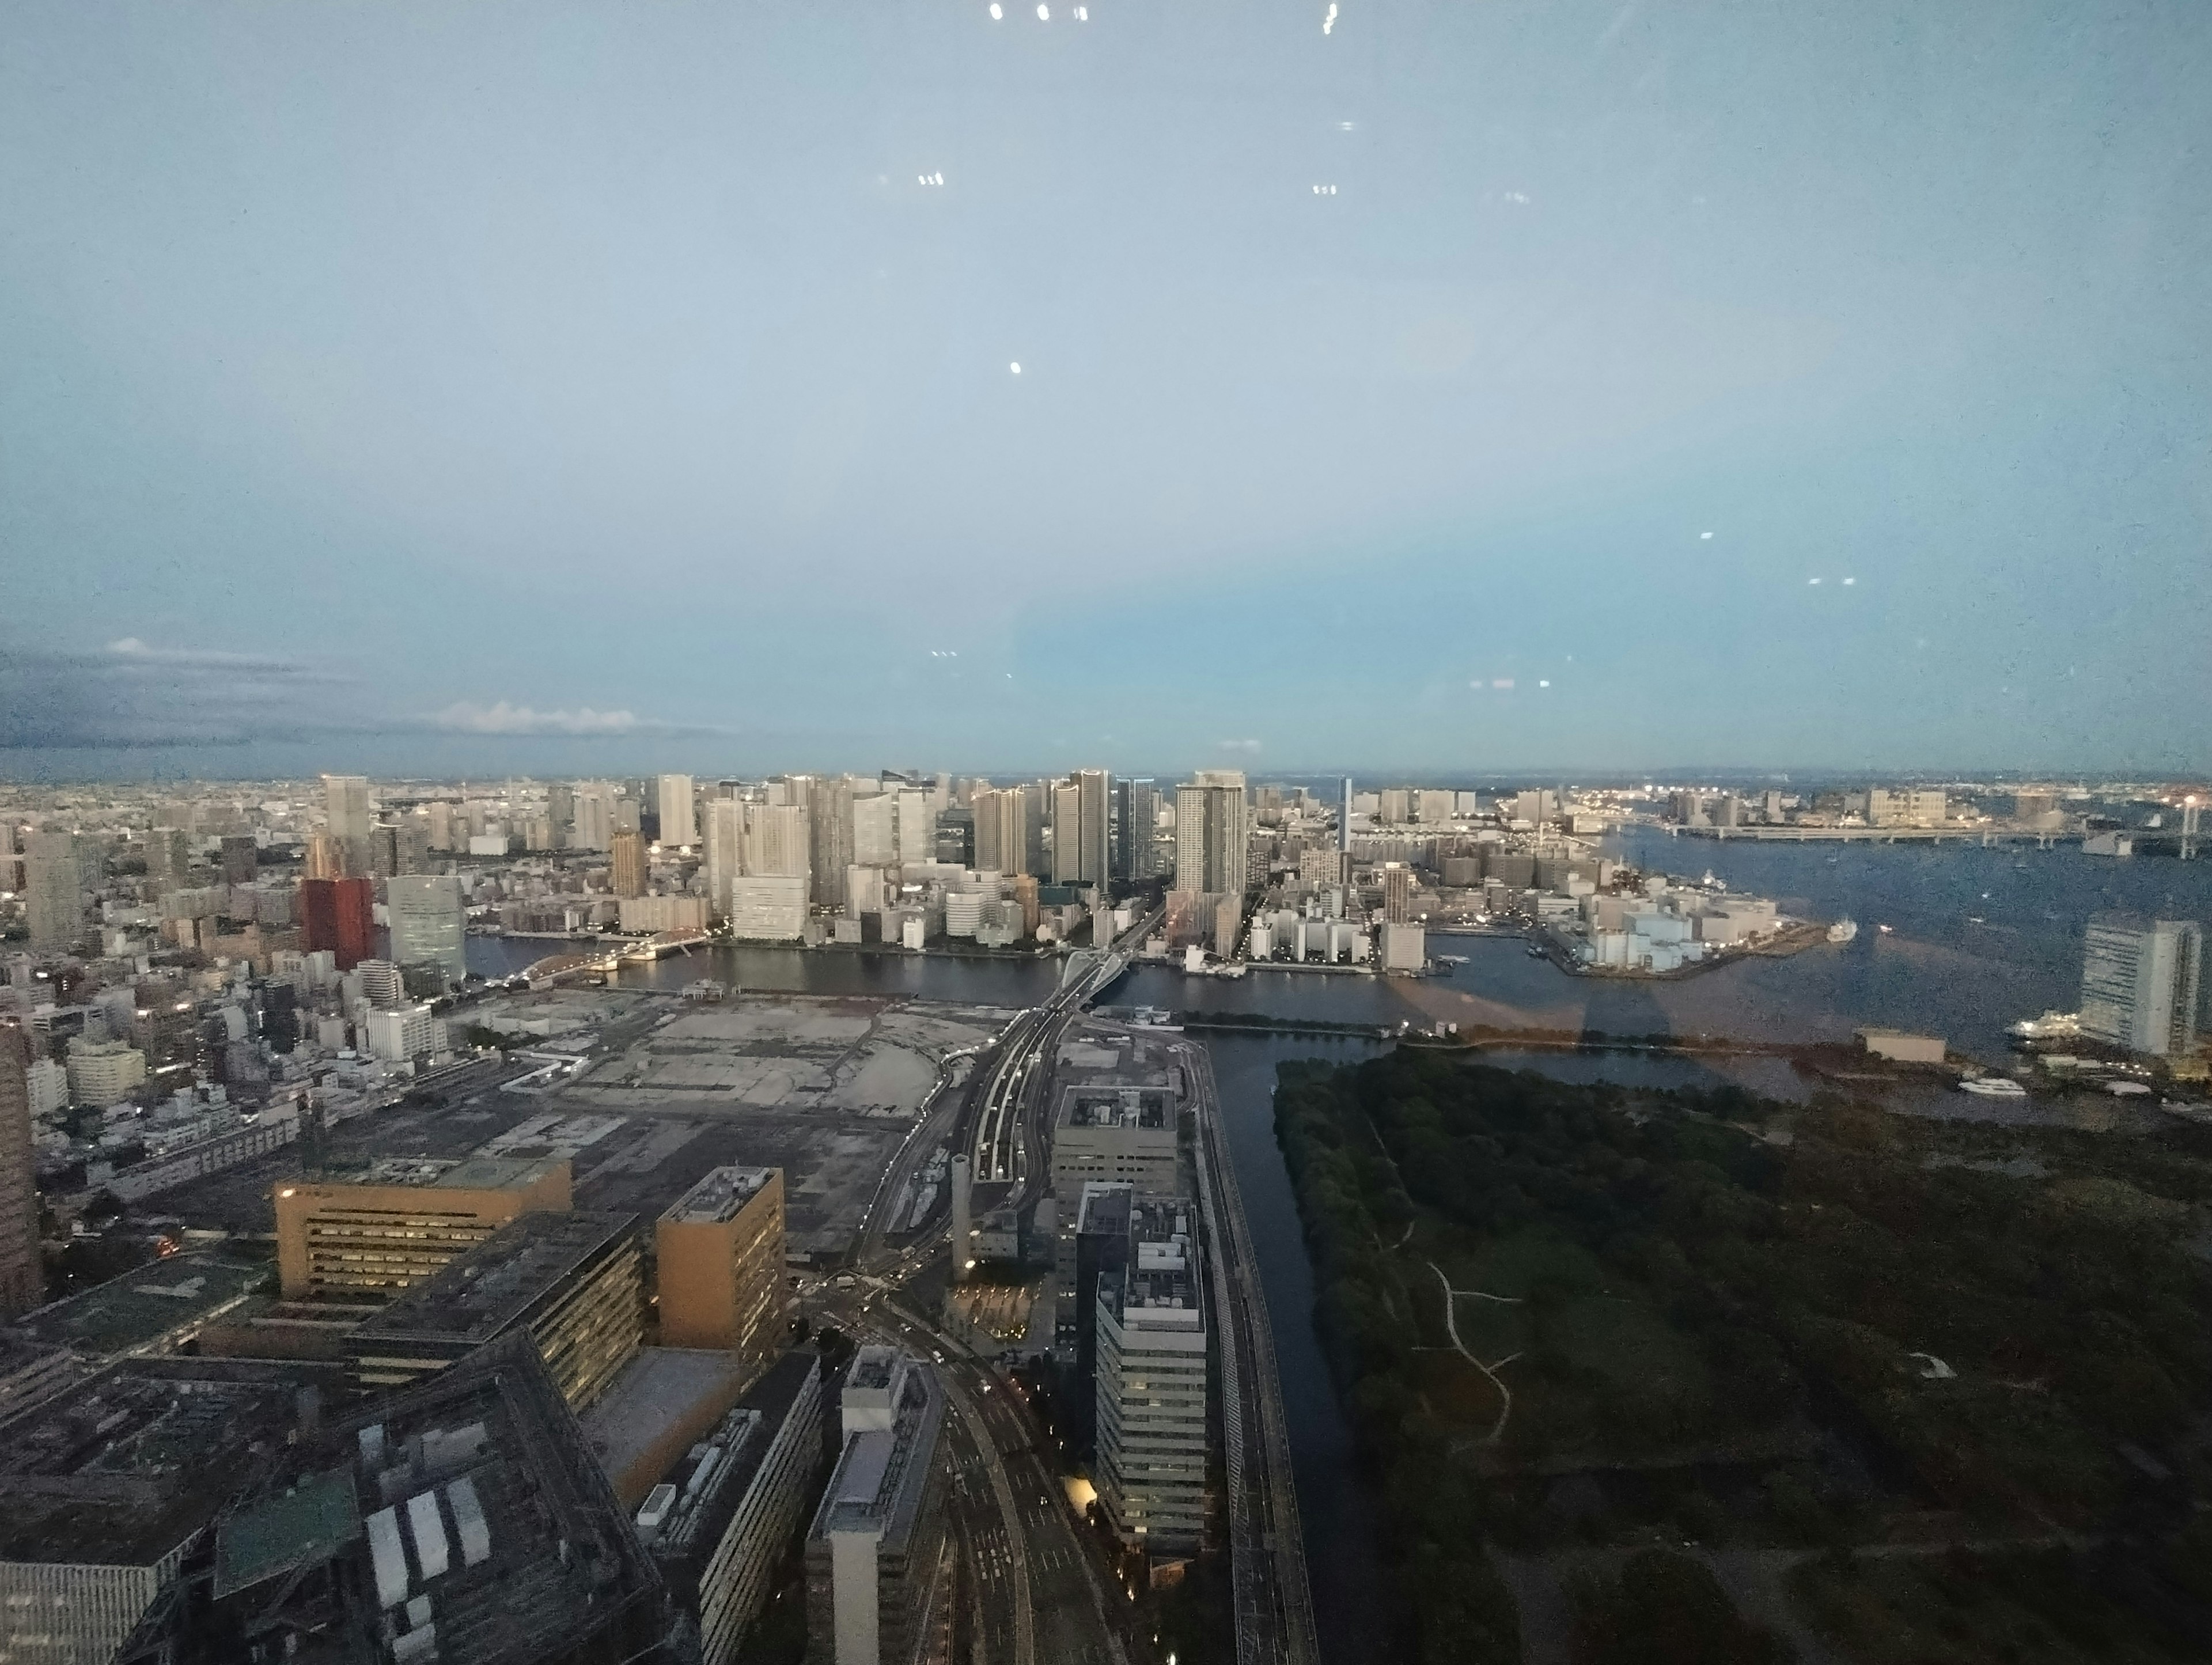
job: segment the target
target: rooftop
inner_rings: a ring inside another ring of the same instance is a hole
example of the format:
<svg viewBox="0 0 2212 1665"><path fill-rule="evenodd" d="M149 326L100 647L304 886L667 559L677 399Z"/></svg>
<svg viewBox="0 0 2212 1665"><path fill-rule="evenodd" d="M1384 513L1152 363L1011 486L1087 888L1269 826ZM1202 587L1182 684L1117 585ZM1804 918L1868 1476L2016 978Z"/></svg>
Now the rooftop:
<svg viewBox="0 0 2212 1665"><path fill-rule="evenodd" d="M301 1375L289 1367L178 1358L125 1359L65 1396L27 1410L0 1427L0 1561L151 1565L204 1528L262 1461L281 1452L295 1424Z"/></svg>
<svg viewBox="0 0 2212 1665"><path fill-rule="evenodd" d="M788 1417L819 1370L818 1357L808 1350L787 1352L707 1438L696 1443L663 1480L677 1492L665 1519L646 1536L653 1553L665 1565L695 1573L714 1551Z"/></svg>
<svg viewBox="0 0 2212 1665"><path fill-rule="evenodd" d="M637 1352L580 1419L583 1433L607 1474L618 1480L665 1436L695 1413L704 1418L735 1402L744 1379L744 1362L736 1353L717 1349L645 1347Z"/></svg>
<svg viewBox="0 0 2212 1665"><path fill-rule="evenodd" d="M943 1392L927 1362L909 1359L891 1427L866 1429L846 1436L842 1454L809 1531L811 1538L857 1531L895 1542L903 1540L916 1517L935 1455L945 1407Z"/></svg>
<svg viewBox="0 0 2212 1665"><path fill-rule="evenodd" d="M1131 1211L1130 1234L1133 1253L1119 1291L1121 1309L1126 1317L1131 1311L1146 1310L1197 1314L1201 1310L1198 1260L1189 1205L1174 1199L1137 1199Z"/></svg>
<svg viewBox="0 0 2212 1665"><path fill-rule="evenodd" d="M391 1158L374 1162L356 1182L363 1184L433 1187L441 1188L492 1190L524 1188L539 1181L568 1159L563 1155L543 1155L529 1158L475 1156L457 1160Z"/></svg>
<svg viewBox="0 0 2212 1665"><path fill-rule="evenodd" d="M1061 1121L1066 1127L1115 1127L1164 1130L1170 1126L1170 1095L1165 1089L1148 1087L1079 1086L1068 1089L1063 1098Z"/></svg>
<svg viewBox="0 0 2212 1665"><path fill-rule="evenodd" d="M574 1272L638 1227L638 1217L629 1213L535 1212L518 1217L421 1283L410 1287L364 1323L356 1334L356 1342L392 1334L448 1335L478 1342L502 1332Z"/></svg>
<svg viewBox="0 0 2212 1665"><path fill-rule="evenodd" d="M664 1221L679 1224L718 1224L732 1218L761 1191L777 1170L763 1167L723 1166L709 1171L661 1216Z"/></svg>
<svg viewBox="0 0 2212 1665"><path fill-rule="evenodd" d="M157 1260L107 1282L23 1316L12 1328L25 1339L104 1358L155 1346L242 1301L270 1279L270 1263L219 1250L201 1250Z"/></svg>

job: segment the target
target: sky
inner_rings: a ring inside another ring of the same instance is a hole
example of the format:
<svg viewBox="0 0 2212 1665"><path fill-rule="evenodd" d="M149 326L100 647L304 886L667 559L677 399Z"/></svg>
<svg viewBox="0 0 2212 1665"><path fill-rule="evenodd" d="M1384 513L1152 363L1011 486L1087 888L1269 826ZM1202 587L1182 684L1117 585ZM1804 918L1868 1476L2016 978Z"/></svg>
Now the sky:
<svg viewBox="0 0 2212 1665"><path fill-rule="evenodd" d="M2179 3L1666 5L1565 0L1121 0L764 5L13 3L0 11L0 775L29 777L854 769L1251 770L2212 769L2212 6Z"/></svg>

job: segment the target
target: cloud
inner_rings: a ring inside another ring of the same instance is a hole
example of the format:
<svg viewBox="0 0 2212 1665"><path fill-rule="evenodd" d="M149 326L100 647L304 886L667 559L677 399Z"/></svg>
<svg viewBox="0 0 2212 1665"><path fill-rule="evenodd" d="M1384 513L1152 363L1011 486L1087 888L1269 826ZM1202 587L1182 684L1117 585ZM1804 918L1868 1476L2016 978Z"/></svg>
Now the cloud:
<svg viewBox="0 0 2212 1665"><path fill-rule="evenodd" d="M306 663L275 657L155 647L128 635L97 650L0 648L0 750L132 749L188 744L232 744L298 736L343 726L344 713L336 708L342 680Z"/></svg>
<svg viewBox="0 0 2212 1665"><path fill-rule="evenodd" d="M633 733L647 726L629 710L596 711L591 708L540 711L502 700L488 708L467 701L457 702L436 714L431 721L440 728L480 734L584 736Z"/></svg>
<svg viewBox="0 0 2212 1665"><path fill-rule="evenodd" d="M1221 750L1247 753L1256 753L1261 750L1261 742L1253 738L1241 739L1224 739L1218 742L1218 748Z"/></svg>

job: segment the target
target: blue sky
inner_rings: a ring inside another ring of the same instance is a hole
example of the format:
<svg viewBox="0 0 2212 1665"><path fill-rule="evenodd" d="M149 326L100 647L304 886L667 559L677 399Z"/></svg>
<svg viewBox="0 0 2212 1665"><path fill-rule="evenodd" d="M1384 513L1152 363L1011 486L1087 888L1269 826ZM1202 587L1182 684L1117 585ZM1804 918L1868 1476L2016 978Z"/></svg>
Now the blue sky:
<svg viewBox="0 0 2212 1665"><path fill-rule="evenodd" d="M0 21L0 773L40 774L860 767L1384 769L2210 767L2212 479L2212 8L2132 6L1391 4L943 4L751 7L26 4Z"/></svg>

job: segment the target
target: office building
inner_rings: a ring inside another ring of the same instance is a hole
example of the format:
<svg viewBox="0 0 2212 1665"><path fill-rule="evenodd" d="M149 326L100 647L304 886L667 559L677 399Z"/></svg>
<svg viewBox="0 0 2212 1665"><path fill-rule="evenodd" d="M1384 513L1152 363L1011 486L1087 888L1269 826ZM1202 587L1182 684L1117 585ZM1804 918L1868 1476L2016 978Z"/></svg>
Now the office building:
<svg viewBox="0 0 2212 1665"><path fill-rule="evenodd" d="M794 802L805 805L809 819L809 864L812 902L825 908L842 908L844 902L845 870L854 864L854 786L850 777L824 778L793 776L787 782Z"/></svg>
<svg viewBox="0 0 2212 1665"><path fill-rule="evenodd" d="M1053 824L1054 784L1047 781L1024 783L1019 789L1024 799L1024 858L1018 871L1043 881L1052 872L1047 858L1048 836Z"/></svg>
<svg viewBox="0 0 2212 1665"><path fill-rule="evenodd" d="M1118 1279L1127 1262L1135 1188L1123 1182L1087 1182L1068 1211L1060 1237L1055 1296L1055 1356L1073 1372L1065 1379L1064 1401L1068 1408L1070 1448L1079 1458L1087 1459L1095 1452L1097 1395L1097 1305L1101 1278Z"/></svg>
<svg viewBox="0 0 2212 1665"><path fill-rule="evenodd" d="M693 777L688 775L662 775L657 777L656 793L660 844L668 848L693 846L698 842L698 827L695 808Z"/></svg>
<svg viewBox="0 0 2212 1665"><path fill-rule="evenodd" d="M149 833L147 843L147 871L149 880L164 890L183 886L189 876L191 863L191 844L188 834L179 829L157 827Z"/></svg>
<svg viewBox="0 0 2212 1665"><path fill-rule="evenodd" d="M285 1298L386 1299L425 1279L517 1217L537 1212L567 1212L572 1205L571 1165L568 1159L475 1158L455 1163L397 1161L372 1167L361 1181L349 1182L300 1181L278 1186L274 1199L281 1291Z"/></svg>
<svg viewBox="0 0 2212 1665"><path fill-rule="evenodd" d="M1413 872L1411 867L1401 862L1385 862L1381 872L1383 917L1387 924L1408 924L1412 920L1411 900L1413 885Z"/></svg>
<svg viewBox="0 0 2212 1665"><path fill-rule="evenodd" d="M367 1049L371 1057L385 1061L406 1062L445 1050L444 1024L435 1018L428 1003L371 1010L365 1022Z"/></svg>
<svg viewBox="0 0 2212 1665"><path fill-rule="evenodd" d="M730 925L732 936L743 939L792 941L801 938L806 923L808 879L803 876L747 876L732 881Z"/></svg>
<svg viewBox="0 0 2212 1665"><path fill-rule="evenodd" d="M746 805L735 798L718 797L708 800L705 806L703 833L708 911L716 921L728 918L731 904L731 884L744 872Z"/></svg>
<svg viewBox="0 0 2212 1665"><path fill-rule="evenodd" d="M303 1401L290 1428L257 1428L272 1474L242 1463L234 1475L204 1479L211 1500L237 1499L184 1559L170 1597L153 1610L123 1665L231 1665L390 1662L394 1665L611 1665L690 1656L672 1649L672 1611L664 1586L524 1331L513 1330L469 1358L323 1432L316 1402Z"/></svg>
<svg viewBox="0 0 2212 1665"><path fill-rule="evenodd" d="M307 953L331 953L340 970L350 970L368 958L376 943L376 922L371 884L363 878L304 878L299 884L299 910L301 914L301 938Z"/></svg>
<svg viewBox="0 0 2212 1665"><path fill-rule="evenodd" d="M369 793L369 783L366 777L325 775L322 778L325 794L325 833L336 843L343 874L367 877L374 872L371 835L374 821Z"/></svg>
<svg viewBox="0 0 2212 1665"><path fill-rule="evenodd" d="M1159 868L1156 837L1161 799L1157 784L1150 780L1123 780L1115 784L1118 799L1115 833L1115 872L1131 884L1141 884L1158 876Z"/></svg>
<svg viewBox="0 0 2212 1665"><path fill-rule="evenodd" d="M1071 886L1078 882L1080 861L1080 787L1072 781L1055 784L1051 792L1051 829L1050 872L1053 884Z"/></svg>
<svg viewBox="0 0 2212 1665"><path fill-rule="evenodd" d="M973 802L975 831L975 866L980 871L1010 876L1027 872L1028 843L1026 823L1027 800L1021 788L985 788L975 793Z"/></svg>
<svg viewBox="0 0 2212 1665"><path fill-rule="evenodd" d="M205 1538L221 1510L295 1436L299 1383L285 1370L234 1361L166 1357L126 1358L66 1393L27 1404L0 1426L0 1660L40 1665L106 1665L174 1580L188 1550Z"/></svg>
<svg viewBox="0 0 2212 1665"><path fill-rule="evenodd" d="M434 965L441 969L449 983L459 983L466 978L466 907L459 878L448 875L401 875L388 879L386 891L390 933L390 959L404 968Z"/></svg>
<svg viewBox="0 0 2212 1665"><path fill-rule="evenodd" d="M64 1110L71 1103L64 1066L48 1056L33 1055L27 1071L30 1112L34 1119Z"/></svg>
<svg viewBox="0 0 2212 1665"><path fill-rule="evenodd" d="M1119 1272L1099 1276L1096 1310L1096 1468L1100 1502L1123 1541L1156 1555L1194 1553L1203 1537L1206 1442L1206 1336L1199 1256L1188 1203L1139 1195L1130 1208L1128 1250Z"/></svg>
<svg viewBox="0 0 2212 1665"><path fill-rule="evenodd" d="M823 1389L817 1357L811 1352L784 1352L754 1389L707 1436L689 1445L636 1513L638 1530L679 1606L697 1615L700 1665L736 1665L740 1640L766 1605L781 1558L811 1503L823 1446Z"/></svg>
<svg viewBox="0 0 2212 1665"><path fill-rule="evenodd" d="M1247 887L1248 832L1244 775L1237 770L1200 770L1190 783L1177 787L1176 890L1182 891L1228 894L1241 902Z"/></svg>
<svg viewBox="0 0 2212 1665"><path fill-rule="evenodd" d="M853 866L879 869L891 868L897 864L898 848L896 819L897 799L892 793L857 793L853 801Z"/></svg>
<svg viewBox="0 0 2212 1665"><path fill-rule="evenodd" d="M35 1182L34 1130L28 1066L29 1045L24 1031L13 1022L0 1021L0 1321L9 1318L42 1304L44 1282L39 1231L39 1198Z"/></svg>
<svg viewBox="0 0 2212 1665"><path fill-rule="evenodd" d="M27 913L31 951L35 954L60 954L77 945L84 935L85 913L81 856L76 835L63 829L33 832L27 840L23 863Z"/></svg>
<svg viewBox="0 0 2212 1665"><path fill-rule="evenodd" d="M649 867L647 843L641 833L630 830L617 831L612 837L611 887L617 898L644 896L648 888Z"/></svg>
<svg viewBox="0 0 2212 1665"><path fill-rule="evenodd" d="M380 1392L412 1385L514 1330L528 1332L559 1394L573 1409L591 1404L637 1352L641 1340L646 1308L637 1215L613 1212L537 1212L519 1216L402 1292L355 1330L349 1344L355 1379L365 1391Z"/></svg>
<svg viewBox="0 0 2212 1665"><path fill-rule="evenodd" d="M810 878L810 829L805 808L789 805L753 805L748 806L743 872L749 877Z"/></svg>
<svg viewBox="0 0 2212 1665"><path fill-rule="evenodd" d="M331 880L346 876L348 871L345 855L340 842L327 831L319 831L309 835L305 846L303 875L306 880Z"/></svg>
<svg viewBox="0 0 2212 1665"><path fill-rule="evenodd" d="M1417 923L1386 921L1381 927L1376 950L1379 968L1386 971L1419 972L1426 967L1425 927Z"/></svg>
<svg viewBox="0 0 2212 1665"><path fill-rule="evenodd" d="M781 1169L727 1166L712 1170L660 1216L656 1224L657 1285L660 1340L672 1347L725 1349L739 1355L748 1380L757 1375L786 1345L784 1183Z"/></svg>
<svg viewBox="0 0 2212 1665"><path fill-rule="evenodd" d="M147 1070L145 1054L124 1041L96 1041L80 1036L70 1041L67 1056L67 1073L72 1101L80 1105L106 1107L125 1102L146 1080Z"/></svg>
<svg viewBox="0 0 2212 1665"><path fill-rule="evenodd" d="M616 829L615 789L606 781L578 782L573 789L574 825L568 848L584 851L610 850Z"/></svg>
<svg viewBox="0 0 2212 1665"><path fill-rule="evenodd" d="M2127 913L2104 913L2092 918L2086 936L2080 1032L2091 1038L2150 1055L2175 1057L2194 1049L2198 1026L2203 951L2203 926L2194 921L2157 920Z"/></svg>
<svg viewBox="0 0 2212 1665"><path fill-rule="evenodd" d="M691 896L652 895L619 900L617 929L628 934L645 934L703 931L709 922L708 899Z"/></svg>
<svg viewBox="0 0 2212 1665"><path fill-rule="evenodd" d="M902 1665L935 1656L939 1635L948 1626L952 1582L945 1526L943 1391L930 1364L895 1347L869 1345L855 1353L841 1397L840 1455L806 1538L807 1665Z"/></svg>
<svg viewBox="0 0 2212 1665"><path fill-rule="evenodd" d="M1111 776L1105 769L1087 769L1078 771L1071 777L1079 791L1077 884L1107 887L1111 879Z"/></svg>
<svg viewBox="0 0 2212 1665"><path fill-rule="evenodd" d="M380 1007L398 1005L405 1000L404 979L400 966L388 960L364 959L354 969L362 998Z"/></svg>
<svg viewBox="0 0 2212 1665"><path fill-rule="evenodd" d="M1352 777L1340 778L1337 823L1337 847L1340 852L1346 854L1350 853L1352 829L1355 813L1353 783Z"/></svg>

